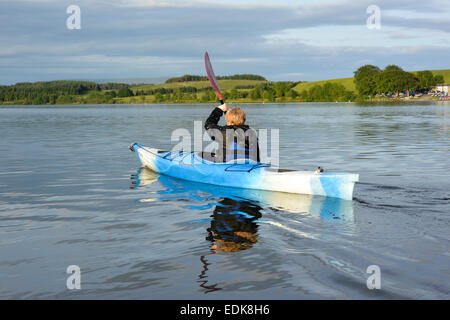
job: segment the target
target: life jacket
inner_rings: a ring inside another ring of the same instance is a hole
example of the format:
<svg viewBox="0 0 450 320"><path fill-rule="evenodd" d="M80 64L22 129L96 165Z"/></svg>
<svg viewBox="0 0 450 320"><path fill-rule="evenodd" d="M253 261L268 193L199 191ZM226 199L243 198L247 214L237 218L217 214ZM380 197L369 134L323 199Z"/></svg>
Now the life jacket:
<svg viewBox="0 0 450 320"><path fill-rule="evenodd" d="M249 129L244 131L242 128L237 130L233 130L233 134L227 133L225 141L226 147L224 148L225 154L225 162L230 162L247 163L251 162L258 161L258 146L256 133L253 129Z"/></svg>

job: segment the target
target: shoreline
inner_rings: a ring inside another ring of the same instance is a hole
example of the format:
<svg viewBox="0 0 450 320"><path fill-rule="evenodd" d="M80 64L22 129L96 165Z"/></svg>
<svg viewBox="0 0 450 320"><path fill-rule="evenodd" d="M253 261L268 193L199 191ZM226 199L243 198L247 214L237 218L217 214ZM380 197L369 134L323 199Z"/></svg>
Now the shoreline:
<svg viewBox="0 0 450 320"><path fill-rule="evenodd" d="M217 101L194 101L190 100L166 101L155 102L153 98L149 99L140 99L136 96L120 98L119 97L106 101L96 101L89 102L79 98L81 96L67 96L72 97L70 102L37 104L23 103L23 101L16 101L0 102L0 106L15 106L38 105L46 106L67 105L173 105L178 105L209 104L220 103ZM427 95L424 95L419 97L393 97L389 98L385 97L380 97L369 99L359 99L344 101L333 100L323 101L308 101L285 98L276 98L275 101L270 101L266 99L253 100L251 99L234 99L225 101L229 104L266 104L309 103L386 103L390 104L403 103L432 102L443 102L450 101L450 99L440 99L439 97Z"/></svg>
<svg viewBox="0 0 450 320"><path fill-rule="evenodd" d="M231 101L226 103L230 105L241 104L241 105L264 104L317 104L321 103L340 104L378 104L382 103L393 104L405 104L422 103L433 104L443 102L450 102L450 100L428 99L401 99L377 100L373 99L373 100L343 101L286 101L264 102L249 102ZM48 107L71 106L85 106L102 105L106 106L147 105L204 105L219 104L219 102L171 102L157 103L143 102L129 102L125 103L77 103L55 104L0 104L0 108L5 107L23 107L44 106Z"/></svg>

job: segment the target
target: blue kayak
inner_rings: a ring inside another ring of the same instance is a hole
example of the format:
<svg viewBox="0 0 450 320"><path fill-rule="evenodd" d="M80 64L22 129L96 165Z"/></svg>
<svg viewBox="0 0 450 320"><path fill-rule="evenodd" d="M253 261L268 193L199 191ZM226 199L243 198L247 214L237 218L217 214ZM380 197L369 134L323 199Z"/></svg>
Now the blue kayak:
<svg viewBox="0 0 450 320"><path fill-rule="evenodd" d="M171 152L142 146L135 143L130 148L137 156L143 166L161 174L181 179L226 187L253 189L301 194L317 195L351 200L355 183L359 179L359 174L292 170L275 168L268 164L253 161L217 163L201 158L197 152Z"/></svg>

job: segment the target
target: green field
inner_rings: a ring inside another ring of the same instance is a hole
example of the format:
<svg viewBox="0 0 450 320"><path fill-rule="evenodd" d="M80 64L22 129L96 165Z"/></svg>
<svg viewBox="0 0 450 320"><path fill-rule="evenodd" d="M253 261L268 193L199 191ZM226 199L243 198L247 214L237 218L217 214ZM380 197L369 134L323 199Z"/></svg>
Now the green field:
<svg viewBox="0 0 450 320"><path fill-rule="evenodd" d="M135 92L141 90L157 89L160 88L173 89L183 87L194 87L198 89L211 88L209 81L190 81L188 82L179 82L156 85L141 85L130 87ZM346 90L356 93L356 90L353 77L348 78L342 78L318 81L304 82L297 84L293 89L299 93L305 90L307 91L317 85L324 85L326 82L340 84L344 86ZM254 86L264 83L274 83L269 81L251 80L219 80L218 82L222 92L228 92L237 87ZM153 95L148 95L146 96L119 98L115 98L117 103L154 103L155 101ZM434 75L439 74L443 76L446 83L450 83L450 69L443 70L430 70ZM255 102L248 98L243 99L230 99L235 102ZM275 101L296 101L295 99L285 98L281 99L276 98ZM196 100L187 98L182 102L196 102ZM250 91L253 89L239 89L239 91ZM419 71L413 71L414 74Z"/></svg>
<svg viewBox="0 0 450 320"><path fill-rule="evenodd" d="M86 81L58 81L27 83L21 83L9 86L0 86L0 105L27 104L93 104L136 103L204 103L217 102L217 96L208 80L198 81L172 82L158 85L150 84L134 85L130 86L116 83L102 84ZM356 101L364 98L357 95L353 77L307 82L275 82L262 80L225 79L218 82L225 100L229 102L266 102L335 101ZM434 75L441 75L446 83L450 83L450 69L430 70ZM324 86L327 82L332 85ZM416 74L419 71L411 71Z"/></svg>
<svg viewBox="0 0 450 320"><path fill-rule="evenodd" d="M445 69L443 70L430 70L433 74L434 75L442 75L444 78L445 83L450 83L450 69ZM414 71L411 73L415 73L419 71Z"/></svg>
<svg viewBox="0 0 450 320"><path fill-rule="evenodd" d="M355 86L353 80L353 78L338 78L340 79L323 80L319 81L307 82L303 82L294 87L294 91L295 90L300 93L304 90L308 90L312 88L313 86L318 85L322 85L328 82L333 83L338 83L343 85L346 89L347 90L352 91L356 91Z"/></svg>
<svg viewBox="0 0 450 320"><path fill-rule="evenodd" d="M304 90L308 90L314 86L317 85L322 85L326 83L327 82L335 83L339 83L343 85L347 90L352 91L356 91L355 85L354 84L353 77L349 78L343 78L326 80L307 82L300 83L295 87L293 88L299 93L303 91ZM435 75L439 74L444 77L445 83L450 83L450 69L445 69L447 70L429 70ZM411 73L415 73L419 71L414 71Z"/></svg>
<svg viewBox="0 0 450 320"><path fill-rule="evenodd" d="M135 92L138 90L147 90L151 89L164 88L168 89L171 88L190 87L194 87L198 89L207 88L211 87L210 81L191 81L187 82L179 82L156 85L149 84L147 85L141 85L130 87ZM237 87L242 86L258 85L259 84L268 82L269 81L253 80L218 80L219 87L222 91L231 90Z"/></svg>

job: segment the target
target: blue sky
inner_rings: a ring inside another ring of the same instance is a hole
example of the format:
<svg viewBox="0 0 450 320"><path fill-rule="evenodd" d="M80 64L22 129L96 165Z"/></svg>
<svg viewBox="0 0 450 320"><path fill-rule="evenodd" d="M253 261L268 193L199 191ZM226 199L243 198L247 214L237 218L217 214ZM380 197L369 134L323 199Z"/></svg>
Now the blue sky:
<svg viewBox="0 0 450 320"><path fill-rule="evenodd" d="M374 64L383 67L389 64L398 64L406 70L450 69L450 4L448 0L408 1L309 1L181 0L69 0L0 0L0 85L18 82L63 79L145 78L178 76L184 74L204 74L203 55L205 49L209 52L216 74L256 73L272 80L308 81L352 76L354 70L364 64ZM66 28L67 7L74 4L81 8L81 30L70 30ZM381 10L381 29L367 29L366 22L369 15L365 12L369 5L377 5Z"/></svg>

